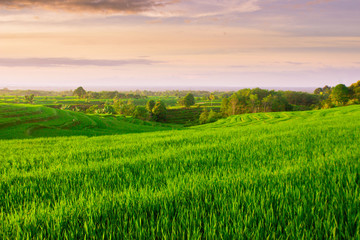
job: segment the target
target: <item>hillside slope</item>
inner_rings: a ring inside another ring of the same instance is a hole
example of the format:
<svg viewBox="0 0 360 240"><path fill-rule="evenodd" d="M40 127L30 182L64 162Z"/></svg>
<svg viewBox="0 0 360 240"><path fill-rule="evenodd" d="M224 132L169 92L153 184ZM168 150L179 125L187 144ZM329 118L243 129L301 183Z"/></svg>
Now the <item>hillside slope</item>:
<svg viewBox="0 0 360 240"><path fill-rule="evenodd" d="M360 239L360 148L360 105L340 108L308 112L257 114L231 117L212 124L195 127L180 131L168 131L96 137L45 138L21 140L0 140L0 238L81 239L85 238L142 239L338 239Z"/></svg>
<svg viewBox="0 0 360 240"><path fill-rule="evenodd" d="M218 121L213 123L190 127L196 129L221 128L236 127L240 127L248 126L253 127L259 125L275 124L282 122L295 120L295 124L299 124L297 120L307 120L305 122L309 123L332 120L331 119L332 116L337 117L344 115L351 115L357 113L359 110L359 105L351 105L353 106L335 108L331 109L311 111L282 112L251 113L247 114L237 115L231 116L227 118L218 120Z"/></svg>
<svg viewBox="0 0 360 240"><path fill-rule="evenodd" d="M0 139L16 139L25 138L44 137L67 136L95 136L146 132L170 130L174 128L179 128L179 126L154 123L155 122L146 122L139 120L130 118L107 116L89 115L79 112L65 111L36 105L20 104L0 104Z"/></svg>

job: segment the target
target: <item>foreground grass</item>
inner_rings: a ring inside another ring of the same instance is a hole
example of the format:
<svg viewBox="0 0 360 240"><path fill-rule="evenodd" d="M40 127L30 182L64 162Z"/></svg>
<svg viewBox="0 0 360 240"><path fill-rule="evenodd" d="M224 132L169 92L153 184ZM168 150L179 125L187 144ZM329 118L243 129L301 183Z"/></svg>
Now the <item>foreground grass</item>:
<svg viewBox="0 0 360 240"><path fill-rule="evenodd" d="M75 238L138 239L222 239L301 239L305 238L320 239L360 239L360 187L359 145L360 131L360 106L350 106L345 108L299 113L275 113L268 115L249 115L235 116L218 122L181 131L171 131L98 137L94 138L78 137L25 140L0 140L0 210L0 238L28 238L71 239Z"/></svg>

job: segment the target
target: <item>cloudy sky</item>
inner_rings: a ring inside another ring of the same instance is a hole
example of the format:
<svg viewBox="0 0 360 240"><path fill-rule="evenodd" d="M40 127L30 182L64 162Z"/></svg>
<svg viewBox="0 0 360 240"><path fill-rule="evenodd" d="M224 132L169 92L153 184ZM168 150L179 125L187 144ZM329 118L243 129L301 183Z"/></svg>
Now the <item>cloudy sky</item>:
<svg viewBox="0 0 360 240"><path fill-rule="evenodd" d="M166 86L175 87L314 87L342 83L349 84L360 79L360 0L66 0L1 0L0 5L0 87L65 87L72 88L81 85L88 88L131 87L137 88Z"/></svg>

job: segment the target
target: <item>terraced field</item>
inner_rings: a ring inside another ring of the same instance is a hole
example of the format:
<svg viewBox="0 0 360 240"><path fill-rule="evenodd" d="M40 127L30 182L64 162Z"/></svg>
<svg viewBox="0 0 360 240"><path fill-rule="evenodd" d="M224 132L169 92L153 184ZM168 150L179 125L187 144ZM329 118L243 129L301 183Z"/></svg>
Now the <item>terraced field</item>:
<svg viewBox="0 0 360 240"><path fill-rule="evenodd" d="M350 106L346 108L336 108L328 110L314 111L308 111L286 112L278 112L258 113L254 113L238 115L232 116L225 119L221 119L214 123L209 124L202 126L195 126L191 128L203 129L204 128L218 128L238 126L252 126L268 124L274 124L285 121L294 120L306 120L306 121L322 119L325 117L330 117L334 115L343 114L351 114L351 112L355 112L358 110L358 106Z"/></svg>
<svg viewBox="0 0 360 240"><path fill-rule="evenodd" d="M180 124L198 123L199 117L202 112L203 112L203 108L188 108L190 109L182 108L176 108L174 109L168 109L167 113L167 117L166 121L167 123ZM213 108L213 111L219 112L221 108L217 107L207 107L209 111Z"/></svg>
<svg viewBox="0 0 360 240"><path fill-rule="evenodd" d="M104 99L86 99L82 98L80 99L75 96L48 96L50 97L42 96L36 96L34 100L34 104L41 105L54 106L54 107L58 106L67 105L79 106L94 105L102 105L108 102L112 102L114 98ZM155 101L160 100L164 102L168 106L175 106L177 103L177 97L169 96L165 97L152 97L137 99L139 98L125 98L121 100L126 102L130 100L136 105L141 105L145 106L147 102L151 99ZM14 96L0 96L0 103L8 104L21 103L26 103L23 96L18 97Z"/></svg>
<svg viewBox="0 0 360 240"><path fill-rule="evenodd" d="M33 105L5 104L0 104L0 139L12 139L38 137L71 136L83 135L88 136L110 135L119 134L145 132L169 130L175 128L179 128L179 126L175 126L143 121L131 118L106 116L88 115L81 113L69 111L65 111L46 107Z"/></svg>
<svg viewBox="0 0 360 240"><path fill-rule="evenodd" d="M235 116L213 123L184 129L120 135L116 136L43 138L19 140L0 140L0 239L312 239L360 239L360 106L345 107L319 111L251 114ZM3 112L12 110L4 107Z"/></svg>

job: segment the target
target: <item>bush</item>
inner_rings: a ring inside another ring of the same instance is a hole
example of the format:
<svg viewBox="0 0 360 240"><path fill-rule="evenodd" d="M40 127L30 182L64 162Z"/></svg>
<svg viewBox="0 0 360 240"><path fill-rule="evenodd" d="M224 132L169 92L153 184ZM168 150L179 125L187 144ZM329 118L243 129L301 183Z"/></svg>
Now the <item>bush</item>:
<svg viewBox="0 0 360 240"><path fill-rule="evenodd" d="M209 112L205 107L199 118L199 123L202 124L214 122L221 118L221 114L218 113L212 110Z"/></svg>
<svg viewBox="0 0 360 240"><path fill-rule="evenodd" d="M149 115L150 115L148 111L145 107L141 106L137 106L134 111L132 115L133 117L143 120L147 120L149 119Z"/></svg>
<svg viewBox="0 0 360 240"><path fill-rule="evenodd" d="M115 110L113 106L109 105L105 105L102 111L102 113L107 114L115 114Z"/></svg>
<svg viewBox="0 0 360 240"><path fill-rule="evenodd" d="M194 96L190 93L189 92L186 96L179 101L180 105L182 105L186 107L187 108L195 104L195 100Z"/></svg>
<svg viewBox="0 0 360 240"><path fill-rule="evenodd" d="M157 101L153 109L152 110L152 116L155 121L164 121L166 119L167 111L167 110L164 103L161 101Z"/></svg>
<svg viewBox="0 0 360 240"><path fill-rule="evenodd" d="M85 113L90 114L95 113L98 108L98 105L93 105L85 111L87 112Z"/></svg>
<svg viewBox="0 0 360 240"><path fill-rule="evenodd" d="M63 110L72 110L72 106L70 105L62 105L60 109Z"/></svg>
<svg viewBox="0 0 360 240"><path fill-rule="evenodd" d="M220 114L216 113L215 111L211 110L209 113L208 117L208 121L207 122L209 123L217 121L220 117Z"/></svg>
<svg viewBox="0 0 360 240"><path fill-rule="evenodd" d="M200 124L204 124L208 122L207 121L209 114L208 110L205 108L204 108L203 112L200 114L199 121Z"/></svg>

